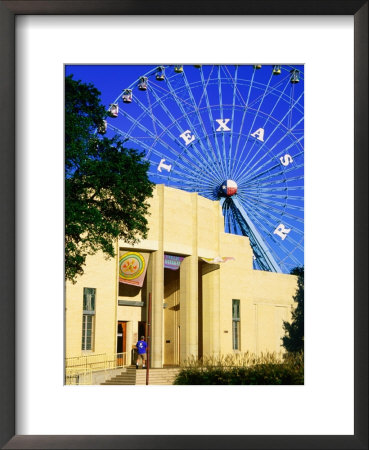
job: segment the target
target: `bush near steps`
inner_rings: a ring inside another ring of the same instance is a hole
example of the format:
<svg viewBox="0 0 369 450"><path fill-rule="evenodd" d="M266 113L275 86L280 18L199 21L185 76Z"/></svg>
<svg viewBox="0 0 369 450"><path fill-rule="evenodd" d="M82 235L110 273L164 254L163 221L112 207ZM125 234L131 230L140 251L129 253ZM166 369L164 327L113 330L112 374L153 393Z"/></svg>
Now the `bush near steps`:
<svg viewBox="0 0 369 450"><path fill-rule="evenodd" d="M256 358L248 364L243 363L239 358L234 358L234 363L232 366L232 357L221 361L200 361L181 368L174 382L177 385L304 385L304 363L303 353L280 356L269 355L265 357Z"/></svg>

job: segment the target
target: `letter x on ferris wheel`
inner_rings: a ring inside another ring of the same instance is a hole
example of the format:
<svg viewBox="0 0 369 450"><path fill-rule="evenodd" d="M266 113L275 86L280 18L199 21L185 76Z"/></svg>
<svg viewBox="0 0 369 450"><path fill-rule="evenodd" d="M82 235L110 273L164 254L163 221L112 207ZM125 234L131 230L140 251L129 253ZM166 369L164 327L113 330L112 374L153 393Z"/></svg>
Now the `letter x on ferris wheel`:
<svg viewBox="0 0 369 450"><path fill-rule="evenodd" d="M105 126L98 131L118 134L128 142L124 145L143 151L150 164L149 174L151 181L198 194L212 200L219 200L223 211L226 232L249 236L255 269L287 273L293 268L304 264L304 87L303 66L271 65L176 65L156 66L123 90L110 106Z"/></svg>

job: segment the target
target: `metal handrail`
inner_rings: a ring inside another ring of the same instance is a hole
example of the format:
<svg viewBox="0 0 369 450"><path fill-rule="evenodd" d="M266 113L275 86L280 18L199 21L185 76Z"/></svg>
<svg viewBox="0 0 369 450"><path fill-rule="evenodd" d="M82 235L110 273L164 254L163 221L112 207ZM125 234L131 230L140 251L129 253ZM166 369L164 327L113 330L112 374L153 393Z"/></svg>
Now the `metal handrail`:
<svg viewBox="0 0 369 450"><path fill-rule="evenodd" d="M65 358L65 383L68 384L91 384L92 380L92 372L104 371L126 367L128 364L127 352L122 353L113 353L109 354L107 353L83 355L75 357ZM83 379L83 383L79 381Z"/></svg>

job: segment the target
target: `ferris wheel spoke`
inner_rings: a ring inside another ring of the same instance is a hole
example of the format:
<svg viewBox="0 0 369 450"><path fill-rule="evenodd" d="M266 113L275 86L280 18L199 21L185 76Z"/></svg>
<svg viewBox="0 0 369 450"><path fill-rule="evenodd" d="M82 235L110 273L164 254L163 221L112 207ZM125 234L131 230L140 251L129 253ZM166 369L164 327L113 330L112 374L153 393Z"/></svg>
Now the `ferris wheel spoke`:
<svg viewBox="0 0 369 450"><path fill-rule="evenodd" d="M288 213L291 219L301 220L301 215L297 216L291 212L302 212L303 210L299 209L301 205L296 205L292 204L292 199L288 196L281 196L277 197L262 195L257 196L257 197L246 194L242 199L249 204L251 208L257 207L261 209L265 208L266 212L274 211L282 216L286 213Z"/></svg>
<svg viewBox="0 0 369 450"><path fill-rule="evenodd" d="M183 184L190 184L188 185L194 184L203 186L204 189L214 189L212 181L209 181L209 179L200 174L191 173L193 174L186 174L186 178L182 172L177 173L177 171L175 175L178 178L172 178Z"/></svg>
<svg viewBox="0 0 369 450"><path fill-rule="evenodd" d="M190 129L190 132L195 132L197 136L198 134L196 127L194 129L194 124L189 117L189 113L197 112L196 104L193 98L192 92L190 86L186 83L186 79L183 71L181 75L182 79L185 83L184 85L187 90L187 94L189 97L185 99L177 95L175 91L172 87L170 80L166 77L166 83L172 95L176 102L178 107L183 115L182 117L186 119L187 125ZM200 140L200 144L205 152L204 144Z"/></svg>
<svg viewBox="0 0 369 450"><path fill-rule="evenodd" d="M150 98L149 91L146 90L146 96L147 102L149 106L150 116L152 120L153 125L155 133L156 134L158 134L156 126L156 121L154 119L155 116L154 115Z"/></svg>
<svg viewBox="0 0 369 450"><path fill-rule="evenodd" d="M288 85L287 83L286 85L282 91L279 91L279 95L270 113L267 114L266 119L263 126L260 128L265 128L269 121L273 116L273 113L276 108L278 104L281 100ZM245 158L248 159L249 156L255 145L258 139L254 139L254 141L248 153ZM246 142L242 149L241 156L242 156L244 150L249 139L250 133L249 135L248 133ZM282 121L278 122L282 124ZM257 115L255 115L256 119ZM271 137L271 135L268 136ZM258 149L261 150L261 149L262 148Z"/></svg>
<svg viewBox="0 0 369 450"><path fill-rule="evenodd" d="M276 124L274 128L268 135L267 139L264 141L262 143L251 159L250 162L257 157L264 147L272 137L282 124L285 119L288 115L291 109L293 109L294 105L295 104L289 106L289 108L287 112L280 120L275 120ZM271 112L269 113L267 118L262 128L266 129L265 128L268 123L273 116L272 115L276 107L279 102L281 97L279 97ZM292 134L292 130L304 119L302 118L292 128L287 131L288 134ZM256 138L249 152L250 153L253 148L258 140ZM298 102L299 100L303 95L303 93L298 97L300 98L295 101ZM278 143L282 140L284 139L282 138ZM274 145L273 149L276 146Z"/></svg>
<svg viewBox="0 0 369 450"><path fill-rule="evenodd" d="M252 211L252 219L259 217L263 224L267 224L270 228L265 228L265 231L270 237L281 245L283 245L284 240L277 241L276 236L274 232L278 226L281 222L281 218L271 214L269 210L258 208L260 207L254 207ZM283 225L289 230L294 232L294 234L303 235L302 230L289 222L283 216ZM286 238L287 240L286 242L296 245L298 244L289 233Z"/></svg>
<svg viewBox="0 0 369 450"><path fill-rule="evenodd" d="M276 195L283 195L288 192L289 188L294 189L296 184L289 179L285 178L283 173L279 176L284 177L279 180L274 176L269 176L265 178L259 182L255 181L251 183L247 183L240 184L240 190L251 195L266 194L270 193Z"/></svg>
<svg viewBox="0 0 369 450"><path fill-rule="evenodd" d="M119 128L114 127L113 125L109 124L109 128L113 129L117 133L121 135L127 139L131 141L146 149L147 153L146 154L146 158L149 158L151 153L152 153L160 157L161 153L151 145L146 144L143 140L139 140L130 134L122 132ZM165 157L172 165L177 162L178 158L182 155L178 151L171 147L164 141L157 136L154 135L141 124L140 123L139 128L147 133L152 139L160 142L163 146L165 148L171 153ZM197 167L192 161L185 158L184 161L188 164ZM179 163L182 167L186 167L183 164Z"/></svg>
<svg viewBox="0 0 369 450"><path fill-rule="evenodd" d="M264 123L264 125L260 128L264 129L272 116L273 113L276 107L280 101L284 93L284 91L287 89L288 83L280 94L272 110L268 115ZM249 157L257 142L259 142L258 139L254 138L254 140L246 155L245 156L245 160L248 160L252 162L256 155L249 160L249 158ZM251 134L251 131L247 134L247 138L242 148L240 156L240 160L241 160L245 150ZM253 127L256 120L259 116L260 108L260 104L259 107L256 113L255 113L253 122L252 127L249 129L253 131ZM270 133L268 137L271 137ZM236 173L238 173L237 170ZM264 93L265 94L266 90Z"/></svg>
<svg viewBox="0 0 369 450"><path fill-rule="evenodd" d="M156 123L161 129L163 133L165 130L175 143L176 137L172 134L168 127L161 122L152 111L153 110L148 108L138 99L136 99L136 103L152 120L154 127ZM150 104L149 97L149 91L146 91L147 97ZM156 138L157 136L158 138L161 133L157 133L156 128L155 127L156 134Z"/></svg>
<svg viewBox="0 0 369 450"><path fill-rule="evenodd" d="M263 126L259 129L265 129L270 120L274 120L276 124L271 132L268 133L268 138L264 141L265 140L260 141L258 138L254 138L253 142L245 158L248 162L248 167L252 161L256 159L256 163L253 167L258 164L259 160L257 157L263 150L265 146L275 133L282 125L284 118L278 120L272 115L276 106L279 102L281 98L282 94L277 98L276 104L270 113L266 114L266 118ZM242 149L241 156L246 148L246 143L249 141L250 131L247 135L247 139ZM243 170L239 171L236 176L242 175L246 170L244 167ZM252 152L256 144L259 144L256 150L253 154ZM264 158L269 152L264 152Z"/></svg>
<svg viewBox="0 0 369 450"><path fill-rule="evenodd" d="M292 254L297 249L303 253L304 249L303 244L300 242L295 241L293 251L282 243L277 242L275 238L270 234L270 240L274 243L274 247L271 247L271 251L275 258L279 259L277 255L281 253L285 255L288 255L292 262L291 265L296 266L301 265L300 261ZM254 217L255 223L262 230L266 233L268 231L261 221L257 218ZM275 250L275 245L279 250L279 251Z"/></svg>
<svg viewBox="0 0 369 450"><path fill-rule="evenodd" d="M126 133L129 138L133 140L132 133L132 129L137 127L142 131L148 136L153 139L154 142L159 141L170 153L175 154L180 154L178 152L159 136L150 130L138 120L136 120L129 114L125 111L121 112L118 113L126 118L133 124L128 133ZM145 110L144 104L143 106L138 100L137 104ZM115 131L119 129L110 124L110 127L114 129ZM149 158L150 151L147 156ZM163 125L160 123L161 127Z"/></svg>
<svg viewBox="0 0 369 450"><path fill-rule="evenodd" d="M254 199L255 202L262 201L266 203L269 203L273 205L279 205L284 206L287 200L287 205L288 209L302 212L304 211L303 206L303 196L281 195L268 194L256 192L253 196L253 193L245 192L240 191L240 197L246 200L250 199Z"/></svg>
<svg viewBox="0 0 369 450"><path fill-rule="evenodd" d="M244 108L241 123L239 130L238 138L234 154L234 160L237 160L238 148L239 148L240 140L241 138L245 120L248 109L248 105L252 88L255 74L255 70L254 68L252 75L251 81L250 82L249 87L246 104ZM233 176L236 178L236 175Z"/></svg>
<svg viewBox="0 0 369 450"><path fill-rule="evenodd" d="M226 75L231 81L232 86L233 85L236 92L240 101L241 106L243 107L247 107L247 101L244 99L242 94L238 86L236 81L237 77L233 78L227 66L226 65L223 69L223 71ZM238 70L239 66L237 64L236 66L237 73L238 75ZM233 104L235 104L236 97L234 95L234 99Z"/></svg>
<svg viewBox="0 0 369 450"><path fill-rule="evenodd" d="M303 198L298 196L281 195L267 194L261 194L256 198L245 193L244 196L245 200L250 199L250 201L260 205L271 209L276 208L276 211L282 214L283 211L277 209L276 206L281 206L289 210L293 210L302 212L304 211L303 204ZM292 201L299 202L299 204L293 204ZM295 220L300 220L301 218L297 219Z"/></svg>
<svg viewBox="0 0 369 450"><path fill-rule="evenodd" d="M276 120L277 124L274 128L268 135L267 139L263 142L257 151L253 156L250 161L250 162L257 157L257 156L272 137L279 127L283 122L288 115L290 111L293 107L293 106L294 105L290 106L287 112L282 118L281 120L277 121ZM269 116L264 124L263 128L265 128L270 119L268 118L272 116L272 115L276 106L275 104L273 108L273 109L269 115ZM287 131L287 134L291 134L291 132L297 125L303 121L303 116L291 129ZM282 140L283 140L285 136L283 138L278 141L278 143ZM300 97L302 97L304 93L302 93ZM257 140L255 138L254 145ZM276 148L274 147L278 144L275 144L273 148ZM278 101L278 103L280 99L279 97Z"/></svg>
<svg viewBox="0 0 369 450"><path fill-rule="evenodd" d="M182 113L184 118L186 118L187 123L190 132L194 132L193 128L192 123L189 117L188 113L182 104L187 104L191 109L193 111L197 109L194 100L191 106L190 102L185 101L176 95L173 96L178 106ZM202 159L207 156L207 162L211 164L211 160L208 152L201 139L197 136L195 136L202 149L202 152L197 152L198 156ZM172 87L168 79L167 84L170 90L172 91ZM209 170L214 170L214 167L209 166ZM205 135L207 135L206 130L205 131ZM196 130L196 134L198 134L197 132Z"/></svg>
<svg viewBox="0 0 369 450"><path fill-rule="evenodd" d="M273 241L276 246L285 254L289 254L289 256L293 262L295 266L300 265L300 261L296 258L288 247L283 242L278 242L265 226L264 223L263 218L255 215L253 218L254 222L260 230L264 231L265 234L269 236L270 240ZM301 242L294 240L289 241L294 244L294 249L298 249L302 252L305 250ZM277 252L272 248L270 251L277 257Z"/></svg>
<svg viewBox="0 0 369 450"><path fill-rule="evenodd" d="M215 157L215 152L208 133L207 134L206 128L200 113L199 106L197 105L191 89L191 87L187 79L185 72L184 71L182 75L184 80L191 100L193 105L193 108L196 113L199 122L201 126L202 132L207 142L207 143L213 154ZM205 153L208 154L203 144L202 147ZM204 92L204 85L202 88Z"/></svg>
<svg viewBox="0 0 369 450"><path fill-rule="evenodd" d="M151 145L146 144L145 142L125 133L121 130L109 124L109 128L113 129L116 133L124 137L127 142L129 140L136 143L140 147L144 148L146 151L146 159L152 153L160 158L163 154ZM172 166L176 165L182 168L184 170L189 167L183 164L179 160L181 155L178 153L177 158L169 155L166 156L167 160ZM194 168L197 168L197 166L189 160L184 160L188 164L193 164Z"/></svg>
<svg viewBox="0 0 369 450"><path fill-rule="evenodd" d="M273 75L272 73L269 79L268 83L261 98L261 100L258 106L258 108L254 116L252 123L250 127L250 131L254 129L254 125L258 116L260 109L267 94L268 88L271 82ZM240 161L241 160L243 152L247 145L250 135L248 132L247 137L247 138L245 142L241 151L240 157ZM238 170L238 166L234 167L233 168L236 174ZM248 106L250 107L253 105L251 104ZM246 156L246 161L248 157L249 156Z"/></svg>
<svg viewBox="0 0 369 450"><path fill-rule="evenodd" d="M182 172L175 172L175 174L173 175L155 174L156 177L169 180L170 178L171 185L173 182L173 184L190 187L194 185L194 184L203 186L203 184L201 184L199 179L194 177L189 177L186 179L184 179L183 174Z"/></svg>
<svg viewBox="0 0 369 450"><path fill-rule="evenodd" d="M212 114L212 110L210 105L207 87L204 82L203 72L201 70L200 75L201 73L201 78L204 88L204 93L206 104L206 110L210 121L211 129L215 132L213 115ZM226 176L226 171L224 165L225 164L222 160L221 154L218 141L215 137L215 140L214 138L217 155L214 156L216 161L218 162L222 170L222 177L225 178Z"/></svg>
<svg viewBox="0 0 369 450"><path fill-rule="evenodd" d="M253 177L248 179L244 178L242 180L242 186L251 186L259 184L265 186L283 183L286 181L293 182L291 181L303 180L303 175L301 174L286 178L286 174L293 173L297 173L298 170L303 168L304 166L303 162L302 162L288 168L281 168L280 164L278 164ZM282 178L273 180L276 176L280 176L284 178Z"/></svg>
<svg viewBox="0 0 369 450"><path fill-rule="evenodd" d="M280 221L282 217L283 219L287 216L287 218L297 222L303 223L303 218L295 215L289 212L288 210L291 209L286 203L272 202L266 202L260 199L256 203L255 201L253 208L254 208L260 211L265 211L265 214L274 219L277 219L277 216L273 216L272 211L280 216ZM281 205L281 208L276 207ZM291 226L289 223L287 225ZM247 201L247 199L244 200Z"/></svg>
<svg viewBox="0 0 369 450"><path fill-rule="evenodd" d="M221 71L221 67L219 64L218 69L218 89L219 103L220 115L222 120L224 119L223 110L223 99L222 92ZM226 167L227 163L227 159L225 142L225 138L224 131L221 131L222 139L223 160L225 165L225 174L227 177L227 171ZM216 140L218 136L215 136Z"/></svg>
<svg viewBox="0 0 369 450"><path fill-rule="evenodd" d="M276 157L271 152L275 149L277 145L290 135L292 130L291 131L287 131L285 135L281 138L255 162L252 166L250 165L253 160L255 160L256 156L260 153L261 149L266 145L271 136L267 138L267 140L260 146L258 150L250 160L247 169L246 168L238 175L241 176L245 175L247 176L251 171L257 167L257 166L264 158L269 157L269 161ZM302 117L297 123L297 124L301 123L304 119ZM273 135L274 133L278 127L276 127L272 133ZM301 137L299 141L303 139Z"/></svg>
<svg viewBox="0 0 369 450"><path fill-rule="evenodd" d="M251 179L249 178L241 178L239 181L239 185L244 188L249 190L256 189L265 189L277 187L281 185L294 187L294 182L303 180L303 173L299 170L303 168L303 162L302 162L288 168L282 168L279 164L269 168Z"/></svg>
<svg viewBox="0 0 369 450"><path fill-rule="evenodd" d="M214 65L213 65L210 70L209 75L207 78L206 83L204 78L202 68L200 68L200 74L202 86L202 93L198 103L198 108L200 108L201 103L203 99L204 97L205 99L206 90L211 78L211 76L215 67Z"/></svg>
<svg viewBox="0 0 369 450"><path fill-rule="evenodd" d="M198 182L196 181L201 180L204 182L214 185L214 178L209 175L206 171L199 172L198 170L188 170L188 168L185 168L185 170L177 171L177 169L175 165L174 166L173 170L178 176L182 176L184 179L191 180L193 181L191 182Z"/></svg>
<svg viewBox="0 0 369 450"><path fill-rule="evenodd" d="M263 186L261 183L259 188L257 184L255 184L250 187L239 186L239 191L241 192L248 193L246 192L257 194L258 192L262 193L266 195L271 192L273 193L284 192L288 190L288 192L293 191L302 192L303 194L304 189L304 185L285 185L285 181L279 181L278 184L284 184L280 187L271 183L266 184L267 187ZM300 181L300 178L294 177L296 182L296 180ZM300 197L303 198L303 196ZM269 194L272 195L274 194Z"/></svg>
<svg viewBox="0 0 369 450"><path fill-rule="evenodd" d="M301 157L303 157L304 152L302 151L292 156L287 153L290 149L295 147L303 138L303 136L286 147L280 148L275 155L269 155L269 159L258 166L254 165L253 178L251 179L256 179L260 176L269 171L278 168L284 167L288 167L284 165L285 159L285 155L288 155L293 161L287 161L288 165L289 165L296 160ZM240 174L238 180L247 180L248 171L245 171L245 173ZM270 163L277 159L278 157L278 162L274 166L270 167ZM273 147L267 151L269 154L274 148ZM265 168L268 168L263 172L259 172ZM296 165L291 166L296 168ZM260 158L259 162L262 160Z"/></svg>
<svg viewBox="0 0 369 450"><path fill-rule="evenodd" d="M294 147L303 140L303 136L290 144L286 147L279 149L277 155L272 155L269 160L258 166L254 165L253 168L254 168L253 177L251 180L255 179L260 176L270 171L281 167L281 159L287 151ZM240 184L250 180L243 172L242 175L238 175L237 178ZM275 158L279 157L280 161L272 167L268 167L271 161L277 159ZM303 155L303 151L293 155L295 160ZM263 172L257 173L261 170L265 168L266 167L268 168ZM295 167L297 166L292 166Z"/></svg>
<svg viewBox="0 0 369 450"><path fill-rule="evenodd" d="M288 118L288 128L290 129L292 125L292 115L293 111L292 108L290 108L291 112ZM290 105L292 105L294 96L294 89L295 85L291 83L291 96Z"/></svg>
<svg viewBox="0 0 369 450"><path fill-rule="evenodd" d="M281 198L287 196L292 200L297 201L303 198L303 194L304 190L303 186L298 186L290 185L286 183L279 187L274 187L272 184L267 187L261 187L255 186L248 188L241 186L240 191L245 195L250 195L255 196L262 195L266 197L270 196L272 198ZM300 193L302 195L293 195ZM294 192L294 194L291 193Z"/></svg>
<svg viewBox="0 0 369 450"><path fill-rule="evenodd" d="M290 78L287 76L285 77L280 79L275 85L271 86L270 86L269 90L266 91L261 95L257 97L251 102L250 101L249 107L251 107L258 103L261 97L267 96L271 94L276 94L277 96L279 92L280 95L281 93L278 88L282 85L283 85L286 80ZM282 93L282 98L284 95L282 91ZM273 78L273 74L271 71L272 76Z"/></svg>
<svg viewBox="0 0 369 450"><path fill-rule="evenodd" d="M264 235L264 240L268 238L274 241L279 246L284 246L284 240L277 241L276 236L273 232L276 228L276 222L272 221L270 216L264 215L264 211L261 211L256 208L252 210L252 216L251 220ZM277 221L277 224L279 224L279 221Z"/></svg>
<svg viewBox="0 0 369 450"><path fill-rule="evenodd" d="M152 94L156 99L158 103L171 120L173 125L175 125L180 134L184 131L180 127L178 120L172 114L168 108L157 93L152 89L151 90ZM196 154L198 160L202 161L206 164L209 164L209 171L215 175L214 169L211 166L211 160L208 156L206 151L200 152L195 145L191 145L191 149L192 148ZM187 150L188 147L181 142L180 142L178 138L172 135L172 139L181 147ZM184 112L184 118L189 122L188 116L186 112ZM193 161L192 165L197 166L197 161Z"/></svg>
<svg viewBox="0 0 369 450"><path fill-rule="evenodd" d="M271 188L276 187L281 184L285 185L287 182L291 183L297 181L303 181L302 173L299 173L299 169L303 169L303 162L302 162L292 167L286 169L282 169L278 166L275 166L269 170L265 171L258 176L251 179L248 179L239 184L239 185L248 189L252 189L256 187L260 187L265 188L270 186ZM294 187L293 183L291 186ZM276 177L280 177L279 179Z"/></svg>
<svg viewBox="0 0 369 450"><path fill-rule="evenodd" d="M286 190L286 193L282 195L275 194L271 193L272 194L260 193L254 194L249 192L243 193L243 198L248 199L256 203L267 203L273 205L278 205L285 206L289 209L299 211L303 211L303 196L298 196L288 195ZM289 203L286 206L286 201Z"/></svg>
<svg viewBox="0 0 369 450"><path fill-rule="evenodd" d="M238 70L238 65L236 65L234 79L232 77L226 65L226 68L230 78L232 80L233 86L232 111L231 120L232 125L234 122L235 113L236 95L237 86ZM233 143L233 132L230 137L229 142L228 154L231 156ZM231 175L231 171L232 159L233 158L229 157L228 164L228 173L230 177ZM234 161L233 164L234 166Z"/></svg>
<svg viewBox="0 0 369 450"><path fill-rule="evenodd" d="M288 208L298 211L303 211L302 201L304 197L298 196L283 195L265 194L259 194L257 198L252 196L248 193L244 193L243 196L246 199L253 198L257 202L262 202L269 203L273 205L285 205L285 200L288 200ZM291 202L302 202L299 204L294 204Z"/></svg>

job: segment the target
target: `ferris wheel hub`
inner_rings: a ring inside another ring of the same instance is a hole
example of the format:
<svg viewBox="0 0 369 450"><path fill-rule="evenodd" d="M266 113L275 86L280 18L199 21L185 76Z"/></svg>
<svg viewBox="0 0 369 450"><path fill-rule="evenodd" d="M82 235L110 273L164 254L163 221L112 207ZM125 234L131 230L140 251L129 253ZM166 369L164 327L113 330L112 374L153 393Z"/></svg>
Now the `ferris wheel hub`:
<svg viewBox="0 0 369 450"><path fill-rule="evenodd" d="M228 179L221 184L220 189L220 193L221 195L226 197L230 197L236 194L238 189L237 183L234 180Z"/></svg>

